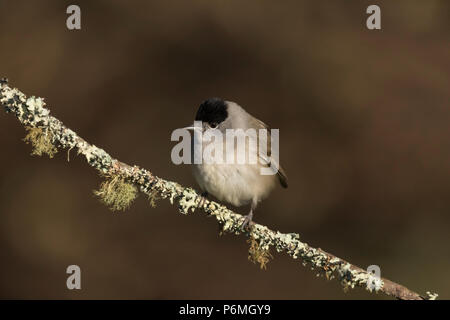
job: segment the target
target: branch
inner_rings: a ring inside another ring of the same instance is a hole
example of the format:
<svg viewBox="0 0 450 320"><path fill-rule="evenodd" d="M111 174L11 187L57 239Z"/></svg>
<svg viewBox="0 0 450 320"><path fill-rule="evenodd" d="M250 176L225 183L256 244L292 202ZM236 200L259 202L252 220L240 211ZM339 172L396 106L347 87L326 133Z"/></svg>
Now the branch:
<svg viewBox="0 0 450 320"><path fill-rule="evenodd" d="M111 157L107 152L87 142L50 114L42 98L27 97L17 89L9 87L7 79L1 79L0 84L0 102L8 113L13 113L30 131L26 139L34 144L34 154L48 153L51 158L58 148L70 150L74 149L85 157L88 163L109 179L97 193L106 203L111 205L113 209L125 209L134 198L138 188L142 192L148 195L152 201L159 197L170 200L172 204L177 203L179 211L183 214L188 214L201 206L208 216L214 216L224 232L239 234L243 233L250 238L251 246L249 252L251 257L264 267L270 256L269 249L273 247L279 252L285 252L294 259L301 259L303 265L309 265L328 279L337 279L345 289L360 287L364 288L371 292L380 292L399 299L411 299L416 300L435 299L438 295L427 292L427 296L422 296L401 285L387 279L376 277L364 270L319 248L314 248L299 240L299 235L295 233L283 233L272 230L263 225L252 223L249 231L240 230L244 217L215 202L206 200L202 202L199 194L191 188L185 188L175 182L165 180L154 175L149 171L137 166L130 166ZM369 287L368 283L374 284Z"/></svg>

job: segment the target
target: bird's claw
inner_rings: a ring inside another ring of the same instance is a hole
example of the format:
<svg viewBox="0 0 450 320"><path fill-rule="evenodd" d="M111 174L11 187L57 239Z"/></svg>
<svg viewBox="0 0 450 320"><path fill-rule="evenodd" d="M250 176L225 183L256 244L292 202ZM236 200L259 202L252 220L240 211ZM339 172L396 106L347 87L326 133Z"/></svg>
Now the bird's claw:
<svg viewBox="0 0 450 320"><path fill-rule="evenodd" d="M250 213L245 216L244 215L244 220L241 227L242 230L245 230L250 228L251 224L253 224L252 217L253 219L253 214L251 211Z"/></svg>
<svg viewBox="0 0 450 320"><path fill-rule="evenodd" d="M197 205L198 208L203 208L203 205L204 207L206 201L208 200L207 197L208 194L206 192L202 193L199 197L200 199Z"/></svg>

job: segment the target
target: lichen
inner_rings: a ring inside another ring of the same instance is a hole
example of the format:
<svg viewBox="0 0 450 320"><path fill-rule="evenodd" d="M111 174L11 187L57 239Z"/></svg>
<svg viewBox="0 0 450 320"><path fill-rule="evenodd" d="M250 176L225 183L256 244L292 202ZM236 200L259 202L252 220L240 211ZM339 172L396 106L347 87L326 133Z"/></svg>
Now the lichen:
<svg viewBox="0 0 450 320"><path fill-rule="evenodd" d="M78 154L83 154L90 165L100 171L104 174L106 174L111 166L112 160L108 153L102 149L95 146L96 145L91 145L84 141L81 141L78 146Z"/></svg>
<svg viewBox="0 0 450 320"><path fill-rule="evenodd" d="M53 158L58 151L58 150L53 143L53 139L52 134L50 130L44 130L40 128L30 127L25 127L28 132L24 139L23 139L27 144L31 143L33 150L31 155L36 155L41 156L46 153L49 157L49 158Z"/></svg>
<svg viewBox="0 0 450 320"><path fill-rule="evenodd" d="M198 196L196 194L195 190L194 190L190 188L185 188L182 194L179 199L179 211L183 214L188 214L190 209L193 213L197 206L198 202L197 200Z"/></svg>
<svg viewBox="0 0 450 320"><path fill-rule="evenodd" d="M426 292L426 293L428 297L428 300L437 300L437 299L439 295L436 293L432 293L429 291Z"/></svg>
<svg viewBox="0 0 450 320"><path fill-rule="evenodd" d="M247 241L250 245L248 258L251 262L260 264L260 268L265 270L268 262L274 257L271 254L269 249L264 246L261 245L257 240L252 237L250 237Z"/></svg>
<svg viewBox="0 0 450 320"><path fill-rule="evenodd" d="M369 292L374 292L372 291L378 292L380 291L384 284L383 280L378 276L374 276L373 274L369 273L366 282L367 283L366 288Z"/></svg>
<svg viewBox="0 0 450 320"><path fill-rule="evenodd" d="M373 275L367 272L363 271L353 268L351 264L347 263L338 268L337 269L338 275L345 292L358 286L363 287L370 292L379 292L383 287L384 283L382 279L374 277Z"/></svg>
<svg viewBox="0 0 450 320"><path fill-rule="evenodd" d="M117 175L111 177L105 181L102 182L99 189L94 191L94 194L99 197L102 202L106 205L113 211L122 211L126 210L137 196L137 189L134 185L129 183L125 181L125 179Z"/></svg>
<svg viewBox="0 0 450 320"><path fill-rule="evenodd" d="M154 208L157 206L156 203L160 198L157 191L153 190L149 192L148 193L148 199L151 207Z"/></svg>

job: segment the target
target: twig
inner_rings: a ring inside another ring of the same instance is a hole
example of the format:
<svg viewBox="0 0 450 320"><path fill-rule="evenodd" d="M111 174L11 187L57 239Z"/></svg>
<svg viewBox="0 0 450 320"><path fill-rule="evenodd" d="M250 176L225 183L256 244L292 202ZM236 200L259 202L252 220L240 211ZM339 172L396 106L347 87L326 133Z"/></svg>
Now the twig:
<svg viewBox="0 0 450 320"><path fill-rule="evenodd" d="M74 148L85 157L88 163L103 174L110 177L117 177L137 187L144 193L153 199L157 196L165 199L169 199L172 204L177 203L179 210L183 215L194 211L198 206L201 199L199 194L191 188L185 188L175 182L168 181L153 175L150 171L134 166L130 166L115 159L102 149L90 144L80 137L73 131L63 125L61 121L50 115L50 111L46 108L42 98L27 97L17 89L9 88L7 79L1 79L0 102L4 107L7 113L13 113L23 125L36 129L41 129L47 138L54 147L70 150ZM360 287L364 288L371 292L380 292L399 299L412 299L416 300L433 299L438 296L427 292L427 297L418 294L399 284L384 278L376 278L368 272L318 248L311 247L306 243L299 240L299 235L294 233L283 233L272 230L263 225L252 223L250 231L242 232L241 227L244 217L215 202L204 199L202 209L210 216L214 216L222 227L223 232L238 234L243 233L258 243L259 249L252 246L252 250L260 250L268 252L269 248L273 247L279 252L285 252L294 259L300 259L304 265L308 264L328 279L337 278L345 289ZM367 286L370 281L374 286ZM267 261L263 258L264 266ZM48 148L45 142L43 145Z"/></svg>

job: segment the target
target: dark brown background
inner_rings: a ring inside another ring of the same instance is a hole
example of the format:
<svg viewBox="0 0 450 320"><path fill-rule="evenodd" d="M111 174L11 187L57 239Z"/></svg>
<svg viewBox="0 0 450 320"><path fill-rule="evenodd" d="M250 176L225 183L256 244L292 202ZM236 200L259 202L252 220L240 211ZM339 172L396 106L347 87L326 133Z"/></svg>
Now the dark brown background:
<svg viewBox="0 0 450 320"><path fill-rule="evenodd" d="M276 191L257 209L256 221L286 232L299 232L304 240L364 267L373 264L381 266L381 274L422 293L428 290L440 292L442 298L450 298L450 252L449 248L450 198L450 91L449 1L285 1L278 3L271 1L78 1L82 11L82 31L68 31L65 25L67 1L5 1L0 3L0 76L8 77L11 84L27 94L45 97L52 113L80 135L125 162L146 167L159 176L195 187L189 166L174 166L170 160L172 130L190 123L201 100L215 95L241 103L249 112L280 129L281 160L290 178L290 188ZM74 152L69 164L64 150L53 159L30 157L31 148L20 140L26 134L16 118L1 111L0 118L0 298L230 298L321 299L383 298L359 290L344 294L338 283L315 278L315 273L279 253L264 272L248 261L245 237L219 236L216 223L200 214L182 216L165 200L152 210L142 194L128 212L113 214L91 194L102 179ZM382 31L370 31L365 28L365 8L376 2L382 9ZM67 291L65 268L72 263L82 268L82 291Z"/></svg>

